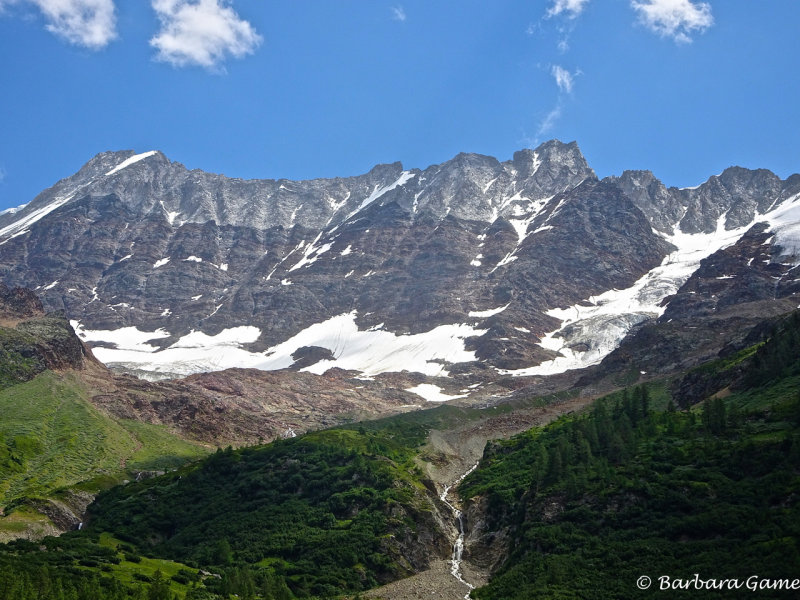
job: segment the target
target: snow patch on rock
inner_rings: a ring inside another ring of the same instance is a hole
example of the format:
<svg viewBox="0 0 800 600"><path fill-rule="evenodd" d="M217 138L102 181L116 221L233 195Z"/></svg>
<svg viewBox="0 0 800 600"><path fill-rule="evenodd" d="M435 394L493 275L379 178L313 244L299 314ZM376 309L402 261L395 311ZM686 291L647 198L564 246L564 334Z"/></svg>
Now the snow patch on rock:
<svg viewBox="0 0 800 600"><path fill-rule="evenodd" d="M432 384L419 384L419 385L404 390L413 393L421 397L430 402L441 402L466 397L467 394L450 395L443 393L439 386Z"/></svg>
<svg viewBox="0 0 800 600"><path fill-rule="evenodd" d="M157 151L150 151L143 153L134 155L125 160L121 163L107 172L104 176L109 176L114 174L140 161L156 154L157 154Z"/></svg>

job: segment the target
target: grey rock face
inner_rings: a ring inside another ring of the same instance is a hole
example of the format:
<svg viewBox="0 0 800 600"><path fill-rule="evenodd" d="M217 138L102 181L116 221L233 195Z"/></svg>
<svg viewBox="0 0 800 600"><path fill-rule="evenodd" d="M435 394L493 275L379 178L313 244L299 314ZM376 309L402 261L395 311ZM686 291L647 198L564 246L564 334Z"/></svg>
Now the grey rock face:
<svg viewBox="0 0 800 600"><path fill-rule="evenodd" d="M380 165L357 177L302 181L233 179L183 167L159 153L108 152L96 156L74 175L57 183L16 213L0 215L0 277L5 283L36 288L48 310L62 309L93 331L135 326L142 331L165 331L146 343L163 349L194 330L213 336L226 329L245 325L258 327L262 334L247 349L260 352L332 317L355 311L360 330L380 325L397 335L428 332L441 325L466 323L484 332L466 342L483 365L515 370L555 356L538 342L561 323L547 311L572 306L609 290L629 288L676 249L663 237L677 230L689 233L716 231L721 218L724 229L740 227L800 191L800 176L783 181L769 171L732 168L695 189L666 188L648 171L630 171L599 182L574 143L548 142L533 150L518 151L509 162L476 154L461 154L440 165L406 171L400 163ZM295 369L330 356L319 347L297 353Z"/></svg>
<svg viewBox="0 0 800 600"><path fill-rule="evenodd" d="M686 211L686 206L680 202L679 195L668 189L649 171L626 171L619 177L613 177L608 179L616 184L631 201L647 216L654 228L660 231L670 233L675 224L679 223Z"/></svg>
<svg viewBox="0 0 800 600"><path fill-rule="evenodd" d="M730 167L718 176L713 176L705 183L695 189L674 190L683 205L688 208L681 222L681 229L687 232L712 231L716 228L718 219L725 216L724 222L727 229L744 226L752 222L757 213L763 214L773 205L782 199L786 186L778 177L769 171L761 169L754 171L738 167Z"/></svg>

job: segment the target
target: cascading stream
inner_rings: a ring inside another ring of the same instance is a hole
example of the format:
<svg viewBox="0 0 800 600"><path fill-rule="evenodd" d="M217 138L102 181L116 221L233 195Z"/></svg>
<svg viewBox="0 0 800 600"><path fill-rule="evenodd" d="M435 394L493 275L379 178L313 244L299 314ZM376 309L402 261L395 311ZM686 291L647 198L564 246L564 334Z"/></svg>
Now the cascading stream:
<svg viewBox="0 0 800 600"><path fill-rule="evenodd" d="M469 600L471 592L474 586L465 580L462 575L461 570L462 557L464 546L465 531L462 511L454 506L447 498L451 489L456 486L473 471L477 468L478 462L459 477L455 483L444 487L440 497L443 503L449 507L453 514L455 519L458 535L454 543L451 558L451 563L450 570L453 577L463 584L468 587L470 591L464 596L465 600Z"/></svg>

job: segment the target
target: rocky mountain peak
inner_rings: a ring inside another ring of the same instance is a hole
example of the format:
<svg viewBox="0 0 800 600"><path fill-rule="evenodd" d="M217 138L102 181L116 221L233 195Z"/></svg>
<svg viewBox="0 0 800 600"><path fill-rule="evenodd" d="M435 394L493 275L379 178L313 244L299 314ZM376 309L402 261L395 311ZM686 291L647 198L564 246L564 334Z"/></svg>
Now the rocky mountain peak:
<svg viewBox="0 0 800 600"><path fill-rule="evenodd" d="M515 152L511 162L520 180L528 180L524 186L528 193L544 197L565 191L573 188L586 179L595 179L595 175L575 142L565 144L555 139L542 144L535 149L526 149Z"/></svg>
<svg viewBox="0 0 800 600"><path fill-rule="evenodd" d="M401 174L404 169L402 164L399 160L391 163L379 164L373 167L368 173L368 177L372 179L379 180L392 178L396 178Z"/></svg>
<svg viewBox="0 0 800 600"><path fill-rule="evenodd" d="M695 187L675 190L676 195L687 209L680 225L681 230L690 233L715 231L718 220L724 216L724 226L728 230L744 226L752 221L757 214L764 214L777 202L786 197L785 192L788 186L776 174L764 169L753 170L741 167L729 167L719 175L712 176L704 183Z"/></svg>
<svg viewBox="0 0 800 600"><path fill-rule="evenodd" d="M605 179L619 187L622 191L644 214L648 219L652 227L664 233L671 233L685 211L678 197L668 190L659 179L649 170L626 170L619 177L613 176Z"/></svg>
<svg viewBox="0 0 800 600"><path fill-rule="evenodd" d="M78 171L76 175L82 176L86 179L90 179L116 173L136 163L142 163L146 160L150 164L171 164L169 160L164 154L159 151L151 151L140 153L134 150L121 150L119 151L108 151L100 153L91 159Z"/></svg>

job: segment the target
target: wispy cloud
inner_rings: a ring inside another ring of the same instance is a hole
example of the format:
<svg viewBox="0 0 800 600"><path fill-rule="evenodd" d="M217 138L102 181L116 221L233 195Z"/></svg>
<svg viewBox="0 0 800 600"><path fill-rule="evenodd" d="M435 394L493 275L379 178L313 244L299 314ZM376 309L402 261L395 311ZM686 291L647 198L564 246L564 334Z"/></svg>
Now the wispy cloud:
<svg viewBox="0 0 800 600"><path fill-rule="evenodd" d="M161 24L161 29L149 42L157 51L156 59L177 66L200 66L212 69L216 68L229 56L240 58L253 53L262 42L262 38L249 22L240 18L236 12L231 8L229 0L152 0L152 5L157 14Z"/></svg>
<svg viewBox="0 0 800 600"><path fill-rule="evenodd" d="M542 137L546 135L552 130L562 114L562 101L560 98L555 106L541 121L538 128L536 138L533 145L538 145Z"/></svg>
<svg viewBox="0 0 800 600"><path fill-rule="evenodd" d="M538 126L535 142L536 146L543 136L547 135L555 126L562 115L565 101L567 97L571 95L574 87L574 78L582 73L579 69L572 73L560 65L552 65L550 71L558 89L558 96L554 107L543 117Z"/></svg>
<svg viewBox="0 0 800 600"><path fill-rule="evenodd" d="M113 0L0 0L0 13L7 6L22 4L29 4L37 7L44 17L46 24L46 29L69 43L95 50L102 49L117 37L115 7Z"/></svg>
<svg viewBox="0 0 800 600"><path fill-rule="evenodd" d="M539 19L538 23L529 25L526 34L532 35L544 29L549 20L557 18L556 22L546 28L554 27L559 37L556 48L561 54L565 54L569 49L569 40L576 26L577 19L585 10L590 0L550 0L549 5L544 15ZM543 117L539 122L535 138L531 141L537 146L541 138L549 134L562 116L566 98L572 94L574 86L574 78L581 73L578 69L573 73L558 64L552 64L549 68L550 75L554 78L558 91L557 97L554 105Z"/></svg>
<svg viewBox="0 0 800 600"><path fill-rule="evenodd" d="M568 51L570 38L575 28L575 23L577 19L583 12L588 4L589 0L552 0L552 3L546 11L540 22L548 20L555 17L561 17L560 22L557 27L560 38L557 47L562 54Z"/></svg>
<svg viewBox="0 0 800 600"><path fill-rule="evenodd" d="M2 184L3 183L5 179L7 174L5 169L4 168L0 166L0 184ZM4 5L0 4L0 10L2 10L3 6Z"/></svg>
<svg viewBox="0 0 800 600"><path fill-rule="evenodd" d="M573 76L570 72L559 65L553 65L551 68L551 73L555 80L560 92L570 94L572 91L574 81Z"/></svg>
<svg viewBox="0 0 800 600"><path fill-rule="evenodd" d="M400 22L404 22L407 20L407 16L403 6L402 5L398 5L391 8L392 16L393 19Z"/></svg>
<svg viewBox="0 0 800 600"><path fill-rule="evenodd" d="M556 17L554 16L564 15L571 19L577 18L582 13L589 1L590 0L553 0L552 4L546 13L546 18Z"/></svg>
<svg viewBox="0 0 800 600"><path fill-rule="evenodd" d="M663 37L671 37L678 43L687 43L691 42L690 34L696 32L701 33L714 23L710 5L705 2L693 2L689 0L648 0L642 1L632 0L631 6L638 13L640 22L649 29Z"/></svg>
<svg viewBox="0 0 800 600"><path fill-rule="evenodd" d="M559 30L562 36L557 45L558 50L563 54L566 53L569 48L569 42L571 31Z"/></svg>

